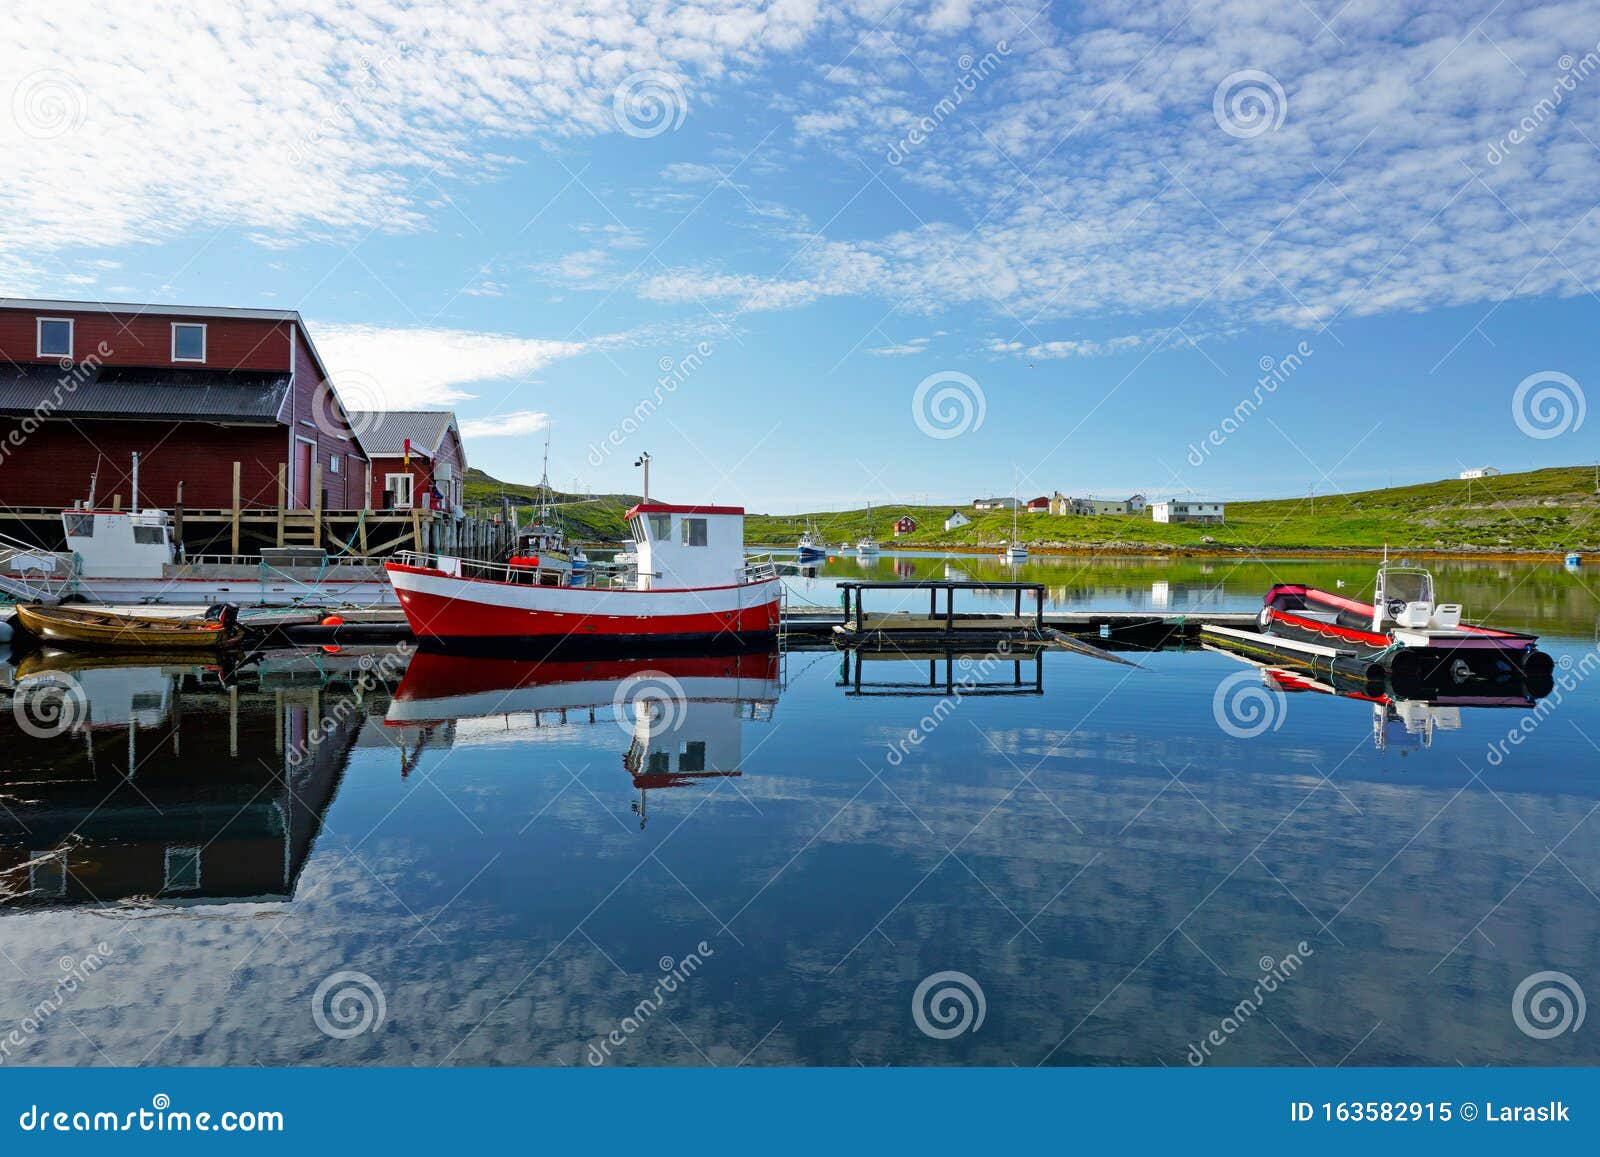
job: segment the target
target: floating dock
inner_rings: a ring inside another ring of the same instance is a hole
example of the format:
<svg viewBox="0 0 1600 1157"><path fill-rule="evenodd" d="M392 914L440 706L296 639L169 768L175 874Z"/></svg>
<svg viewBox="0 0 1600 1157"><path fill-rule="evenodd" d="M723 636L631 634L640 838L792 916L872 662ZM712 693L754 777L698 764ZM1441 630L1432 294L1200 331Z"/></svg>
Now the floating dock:
<svg viewBox="0 0 1600 1157"><path fill-rule="evenodd" d="M849 610L818 607L785 607L780 628L785 645L794 649L873 648L901 652L921 646L935 650L987 648L1003 641L1026 645L1052 646L1057 633L1089 642L1102 651L1143 652L1178 646L1199 640L1204 627L1247 629L1256 623L1252 612L1179 613L1131 610L1042 611L1043 584L853 582L839 586L849 592ZM241 607L238 619L250 645L307 646L389 644L414 641L401 609L304 607ZM929 613L861 611L862 590L927 591ZM963 590L1011 594L1011 614L957 610L952 605L953 593ZM200 617L207 607L172 604L106 606L108 612L147 616Z"/></svg>

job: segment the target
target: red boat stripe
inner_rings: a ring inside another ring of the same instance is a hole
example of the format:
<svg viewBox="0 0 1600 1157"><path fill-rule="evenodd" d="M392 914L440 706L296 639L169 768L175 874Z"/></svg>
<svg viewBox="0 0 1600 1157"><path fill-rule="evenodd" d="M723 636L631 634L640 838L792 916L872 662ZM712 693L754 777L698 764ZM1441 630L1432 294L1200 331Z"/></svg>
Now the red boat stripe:
<svg viewBox="0 0 1600 1157"><path fill-rule="evenodd" d="M760 605L722 612L701 612L679 615L602 615L560 614L465 601L414 590L400 591L403 610L417 636L447 639L490 638L582 638L600 636L750 634L777 631L779 606L777 599Z"/></svg>
<svg viewBox="0 0 1600 1157"><path fill-rule="evenodd" d="M1371 632L1348 628L1304 618L1276 609L1271 609L1270 614L1273 619L1304 630L1309 630L1325 637L1332 637L1358 641L1380 649L1389 646L1392 641L1388 636Z"/></svg>

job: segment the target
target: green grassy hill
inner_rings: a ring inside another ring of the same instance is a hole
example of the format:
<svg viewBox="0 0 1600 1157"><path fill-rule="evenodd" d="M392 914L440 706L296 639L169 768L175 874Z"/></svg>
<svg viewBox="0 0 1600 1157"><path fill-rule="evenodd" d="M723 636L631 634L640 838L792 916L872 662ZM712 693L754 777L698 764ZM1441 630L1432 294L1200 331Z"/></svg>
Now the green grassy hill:
<svg viewBox="0 0 1600 1157"><path fill-rule="evenodd" d="M610 542L629 537L623 518L625 511L640 500L638 496L623 494L589 495L566 494L556 490L553 500L570 537L582 542L605 541ZM486 515L499 507L502 495L510 499L516 512L519 525L526 521L537 502L537 486L503 482L476 468L468 468L464 480L465 505L469 511L479 503Z"/></svg>
<svg viewBox="0 0 1600 1157"><path fill-rule="evenodd" d="M1157 524L1148 516L1062 516L1021 513L1018 537L1031 545L1069 549L1276 549L1400 548L1447 551L1557 551L1592 548L1600 539L1600 503L1593 468L1569 466L1467 481L1457 479L1339 495L1317 495L1314 504L1307 497L1228 504L1225 526ZM977 513L965 502L958 507L887 506L872 509L872 531L882 543L891 542L893 521L907 512L918 520L919 531L892 541L905 546L994 546L1012 537L1010 512ZM867 531L866 510L787 516L750 515L746 522L746 541L775 546L793 545L810 516L830 543L852 542ZM944 517L959 507L973 523L948 533L942 529Z"/></svg>

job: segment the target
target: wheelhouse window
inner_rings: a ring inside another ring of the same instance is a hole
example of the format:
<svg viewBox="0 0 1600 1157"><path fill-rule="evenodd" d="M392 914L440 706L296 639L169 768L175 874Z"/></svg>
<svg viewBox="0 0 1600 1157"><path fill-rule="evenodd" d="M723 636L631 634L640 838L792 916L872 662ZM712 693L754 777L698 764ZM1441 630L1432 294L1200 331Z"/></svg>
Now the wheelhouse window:
<svg viewBox="0 0 1600 1157"><path fill-rule="evenodd" d="M37 318L37 356L41 358L71 358L73 354L74 323L71 318Z"/></svg>
<svg viewBox="0 0 1600 1157"><path fill-rule="evenodd" d="M707 527L707 520L703 518L684 518L682 522L681 544L685 546L706 546L708 542Z"/></svg>
<svg viewBox="0 0 1600 1157"><path fill-rule="evenodd" d="M140 545L163 545L166 540L165 528L160 526L135 525L133 528L134 542Z"/></svg>
<svg viewBox="0 0 1600 1157"><path fill-rule="evenodd" d="M67 535L74 537L94 537L95 521L93 513L68 513L65 517L65 526Z"/></svg>
<svg viewBox="0 0 1600 1157"><path fill-rule="evenodd" d="M172 323L172 361L201 362L206 361L206 328L205 324L189 323Z"/></svg>
<svg viewBox="0 0 1600 1157"><path fill-rule="evenodd" d="M650 539L657 541L665 541L670 537L671 518L668 514L652 514L647 516L649 525Z"/></svg>

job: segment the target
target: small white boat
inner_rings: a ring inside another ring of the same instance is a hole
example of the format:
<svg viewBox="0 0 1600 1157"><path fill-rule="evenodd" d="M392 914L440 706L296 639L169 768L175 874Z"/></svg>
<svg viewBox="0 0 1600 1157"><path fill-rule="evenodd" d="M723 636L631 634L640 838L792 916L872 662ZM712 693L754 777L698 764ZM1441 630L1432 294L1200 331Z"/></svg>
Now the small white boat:
<svg viewBox="0 0 1600 1157"><path fill-rule="evenodd" d="M862 557L875 556L880 553L880 546L871 533L871 525L872 509L869 501L866 508L867 532L854 544L857 555Z"/></svg>
<svg viewBox="0 0 1600 1157"><path fill-rule="evenodd" d="M1014 565L1026 561L1029 556L1028 548L1017 541L1018 525L1018 508L1016 496L1017 487L1014 483L1012 502L1013 524L1013 537L1002 552L1000 557L1005 563Z"/></svg>

